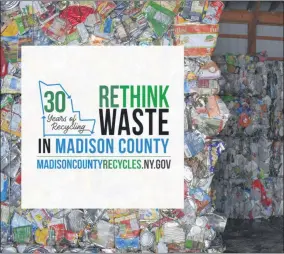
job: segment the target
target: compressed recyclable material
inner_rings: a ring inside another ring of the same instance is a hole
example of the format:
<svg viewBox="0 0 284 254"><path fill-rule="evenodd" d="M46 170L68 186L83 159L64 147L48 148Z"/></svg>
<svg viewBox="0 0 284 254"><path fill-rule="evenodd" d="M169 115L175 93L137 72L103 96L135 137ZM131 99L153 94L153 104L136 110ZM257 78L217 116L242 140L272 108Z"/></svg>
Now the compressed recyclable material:
<svg viewBox="0 0 284 254"><path fill-rule="evenodd" d="M218 67L211 58L217 41L219 28L218 24L224 5L221 1L101 1L44 1L15 1L1 2L1 190L1 252L38 253L73 253L83 252L87 253L146 252L150 253L185 252L203 252L211 250L224 250L219 234L223 231L226 223L225 216L214 214L216 193L210 186L220 159L227 145L220 139L215 136L221 132L229 118L229 111L221 98L225 77L221 77L222 65ZM129 45L146 46L157 45L162 46L185 45L184 99L185 103L185 154L184 209L139 209L135 210L123 209L28 209L21 209L21 64L22 58L21 47L30 45L45 46L51 45L66 46L102 46ZM279 155L283 152L276 143L266 145L273 146L273 157L263 164L270 166L267 169L281 175ZM264 100L255 111L259 112L265 103L274 107L274 118L280 119L281 99L271 101ZM282 89L269 77L267 86L276 97L276 89ZM270 207L275 201L270 202L272 194L267 192L266 197L258 201ZM283 130L279 122L269 129L280 137ZM282 67L271 64L273 73ZM255 181L255 189L261 189L261 184ZM277 161L278 166L272 167L270 161ZM262 72L264 62L258 68ZM254 83L249 81L252 88Z"/></svg>
<svg viewBox="0 0 284 254"><path fill-rule="evenodd" d="M226 143L226 149L221 155L215 170L216 174L213 180L213 187L216 191L216 210L223 213L229 218L248 219L267 219L273 216L283 216L283 132L283 62L275 61L266 61L266 52L261 52L255 56L237 55L229 54L215 58L223 75L218 80L221 97L230 112L230 117L225 127L220 133L218 137Z"/></svg>
<svg viewBox="0 0 284 254"><path fill-rule="evenodd" d="M175 41L175 45L183 45L185 49L184 56L191 56L195 57L200 56L210 56L213 54L216 44L218 36L219 29L219 25L196 24L186 23L180 24L174 24Z"/></svg>

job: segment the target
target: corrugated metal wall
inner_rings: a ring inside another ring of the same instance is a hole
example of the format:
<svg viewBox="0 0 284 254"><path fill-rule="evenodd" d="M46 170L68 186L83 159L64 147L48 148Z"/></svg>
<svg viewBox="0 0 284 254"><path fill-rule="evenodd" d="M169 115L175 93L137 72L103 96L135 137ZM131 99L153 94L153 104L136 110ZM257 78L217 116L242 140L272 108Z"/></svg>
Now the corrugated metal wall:
<svg viewBox="0 0 284 254"><path fill-rule="evenodd" d="M247 39L225 38L219 38L217 42L217 46L214 55L221 55L227 53L242 54L246 54L248 50L248 43ZM263 40L257 40L257 52L264 51L262 50L267 50L269 57L283 57L283 41ZM243 35L247 35L248 31L248 26L245 24L234 24L220 23L220 34L230 34ZM264 36L283 37L283 26L277 26L257 25L257 36Z"/></svg>
<svg viewBox="0 0 284 254"><path fill-rule="evenodd" d="M214 55L222 55L226 53L241 54L246 54L248 50L248 40L246 39L226 38L218 38L217 43L216 49L215 50ZM243 35L247 35L248 31L248 25L246 24L229 24L221 23L219 33L222 34L230 34Z"/></svg>
<svg viewBox="0 0 284 254"><path fill-rule="evenodd" d="M256 44L258 53L259 52L265 50L267 50L269 56L272 57L283 57L283 41L273 41L261 40L257 40L257 44ZM283 37L283 26L272 26L262 25L258 25L257 28L257 36L268 36L279 37Z"/></svg>

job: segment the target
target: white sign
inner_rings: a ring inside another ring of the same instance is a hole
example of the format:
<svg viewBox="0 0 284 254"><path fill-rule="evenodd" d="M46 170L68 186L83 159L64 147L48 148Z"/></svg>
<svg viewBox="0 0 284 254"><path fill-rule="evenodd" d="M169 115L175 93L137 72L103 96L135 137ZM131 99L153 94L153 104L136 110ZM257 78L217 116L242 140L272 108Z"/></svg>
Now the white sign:
<svg viewBox="0 0 284 254"><path fill-rule="evenodd" d="M184 65L183 47L78 47L74 46L60 47L27 46L22 49L22 208L122 208L183 208L184 203L183 190L183 166L184 162L183 139L184 128L183 117L183 87Z"/></svg>

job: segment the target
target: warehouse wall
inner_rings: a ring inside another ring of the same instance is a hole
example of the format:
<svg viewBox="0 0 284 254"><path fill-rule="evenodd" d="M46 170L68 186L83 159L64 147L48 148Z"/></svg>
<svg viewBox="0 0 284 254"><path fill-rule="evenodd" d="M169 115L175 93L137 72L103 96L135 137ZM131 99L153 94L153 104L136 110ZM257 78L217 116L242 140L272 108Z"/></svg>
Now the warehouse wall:
<svg viewBox="0 0 284 254"><path fill-rule="evenodd" d="M268 51L268 55L271 57L283 57L283 41L273 41L261 40L257 40L257 45L256 43L257 48L257 52L259 52L266 49ZM258 25L257 28L257 36L268 36L279 37L283 37L284 32L283 31L283 26L272 26L262 25Z"/></svg>
<svg viewBox="0 0 284 254"><path fill-rule="evenodd" d="M248 43L247 39L225 38L218 38L217 45L215 50L214 55L221 55L229 52L236 54L246 54L248 50ZM257 52L264 51L262 50L267 50L269 57L283 57L283 41L265 40L257 40L257 45L256 43ZM220 23L220 34L247 35L248 31L247 24L234 24ZM277 26L257 25L257 36L266 36L279 37L283 37L283 26Z"/></svg>

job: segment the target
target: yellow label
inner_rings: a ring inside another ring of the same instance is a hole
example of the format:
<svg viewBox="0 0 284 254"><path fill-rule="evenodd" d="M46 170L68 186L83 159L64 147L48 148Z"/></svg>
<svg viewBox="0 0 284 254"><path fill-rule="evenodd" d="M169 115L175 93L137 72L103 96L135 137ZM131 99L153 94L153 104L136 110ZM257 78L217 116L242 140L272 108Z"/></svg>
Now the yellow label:
<svg viewBox="0 0 284 254"><path fill-rule="evenodd" d="M156 238L156 242L159 242L161 237L163 236L163 232L161 226L159 229L158 227L155 233Z"/></svg>
<svg viewBox="0 0 284 254"><path fill-rule="evenodd" d="M17 25L15 21L12 21L2 33L1 35L4 36L16 36L18 33L18 29Z"/></svg>
<svg viewBox="0 0 284 254"><path fill-rule="evenodd" d="M13 114L17 119L15 120L18 121L13 124L16 126L11 126L11 121L10 123L9 116L12 114L9 111L4 111L2 108L1 113L1 121L2 119L1 126L1 130L5 132L10 133L18 137L22 136L21 135L21 126L20 117L16 116L18 115Z"/></svg>
<svg viewBox="0 0 284 254"><path fill-rule="evenodd" d="M193 72L189 72L187 76L187 79L190 80L196 80L197 78L197 77Z"/></svg>
<svg viewBox="0 0 284 254"><path fill-rule="evenodd" d="M30 4L28 7L29 14L33 14L34 12L33 8Z"/></svg>
<svg viewBox="0 0 284 254"><path fill-rule="evenodd" d="M44 245L46 245L46 242L48 238L48 229L46 228L41 229L43 230L37 229L35 232L35 239L36 243Z"/></svg>
<svg viewBox="0 0 284 254"><path fill-rule="evenodd" d="M39 214L38 213L35 217L36 220L41 221L42 221L42 216Z"/></svg>
<svg viewBox="0 0 284 254"><path fill-rule="evenodd" d="M188 20L186 20L180 16L178 14L175 19L175 24L180 24L188 22L186 21Z"/></svg>

